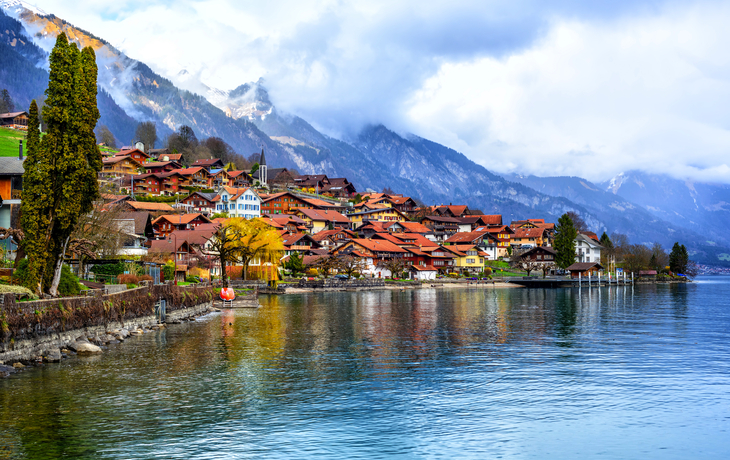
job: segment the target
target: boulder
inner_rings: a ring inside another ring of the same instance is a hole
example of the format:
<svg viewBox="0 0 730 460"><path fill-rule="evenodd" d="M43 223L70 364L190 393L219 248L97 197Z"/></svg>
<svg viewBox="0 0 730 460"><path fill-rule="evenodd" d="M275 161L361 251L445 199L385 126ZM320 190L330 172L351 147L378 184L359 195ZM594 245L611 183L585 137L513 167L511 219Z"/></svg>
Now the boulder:
<svg viewBox="0 0 730 460"><path fill-rule="evenodd" d="M19 362L15 362L17 363L13 363L12 367L16 369L21 369L25 367L25 365Z"/></svg>
<svg viewBox="0 0 730 460"><path fill-rule="evenodd" d="M124 328L120 331L123 338L126 338L130 336L130 331L125 328Z"/></svg>
<svg viewBox="0 0 730 460"><path fill-rule="evenodd" d="M102 353L102 349L98 346L85 342L77 342L73 345L75 345L75 351L79 354L93 354Z"/></svg>
<svg viewBox="0 0 730 460"><path fill-rule="evenodd" d="M107 334L102 338L105 343L109 343L113 341L116 341L116 339L113 335L109 334Z"/></svg>
<svg viewBox="0 0 730 460"><path fill-rule="evenodd" d="M0 378L4 378L8 376L17 372L16 368L10 366L0 365Z"/></svg>
<svg viewBox="0 0 730 460"><path fill-rule="evenodd" d="M62 356L61 352L59 348L50 348L52 349L48 349L43 352L43 360L46 362L60 362L62 358Z"/></svg>

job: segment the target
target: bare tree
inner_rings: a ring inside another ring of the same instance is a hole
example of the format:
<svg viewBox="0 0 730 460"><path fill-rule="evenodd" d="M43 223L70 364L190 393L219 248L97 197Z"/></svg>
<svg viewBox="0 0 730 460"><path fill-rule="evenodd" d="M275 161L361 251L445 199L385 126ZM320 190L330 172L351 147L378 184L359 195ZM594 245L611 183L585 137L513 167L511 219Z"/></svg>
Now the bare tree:
<svg viewBox="0 0 730 460"><path fill-rule="evenodd" d="M570 217L573 222L574 227L578 233L583 233L589 230L585 222L581 216L576 212L572 211L568 211L566 214Z"/></svg>
<svg viewBox="0 0 730 460"><path fill-rule="evenodd" d="M652 250L646 246L641 244L633 244L626 247L623 256L624 269L632 273L637 273L641 270L649 267L650 262L652 255Z"/></svg>
<svg viewBox="0 0 730 460"><path fill-rule="evenodd" d="M137 126L135 135L137 139L143 143L147 152L151 149L155 149L155 145L158 140L156 126L155 122L151 121L147 121L143 122L140 122Z"/></svg>
<svg viewBox="0 0 730 460"><path fill-rule="evenodd" d="M113 134L106 125L102 125L97 128L96 134L97 138L97 142L104 143L108 147L112 148L116 148L116 140Z"/></svg>
<svg viewBox="0 0 730 460"><path fill-rule="evenodd" d="M324 278L327 278L335 271L340 267L340 261L335 257L327 255L319 258L313 263L308 266L315 268L321 273L323 274Z"/></svg>
<svg viewBox="0 0 730 460"><path fill-rule="evenodd" d="M385 259L379 262L377 266L378 268L387 270L391 273L391 277L395 277L396 274L400 276L406 269L409 265L401 258L388 258L390 259Z"/></svg>
<svg viewBox="0 0 730 460"><path fill-rule="evenodd" d="M361 258L350 255L347 255L338 257L339 261L339 271L344 274L351 278L355 273L361 274L360 273L367 269L367 265L363 259Z"/></svg>

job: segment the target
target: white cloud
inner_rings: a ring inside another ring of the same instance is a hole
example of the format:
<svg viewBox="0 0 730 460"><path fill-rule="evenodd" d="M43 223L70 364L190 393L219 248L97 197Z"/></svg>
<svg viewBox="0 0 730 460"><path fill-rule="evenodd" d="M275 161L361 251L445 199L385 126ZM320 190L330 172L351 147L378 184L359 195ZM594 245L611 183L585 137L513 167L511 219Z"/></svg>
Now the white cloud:
<svg viewBox="0 0 730 460"><path fill-rule="evenodd" d="M504 172L526 172L538 175L578 175L596 180L605 179L622 170L639 169L730 183L728 117L730 98L730 56L724 44L730 42L730 30L726 27L730 14L730 7L695 6L668 10L663 15L628 19L608 24L595 24L576 21L557 21L547 36L528 49L501 59L486 57L467 62L446 64L410 99L408 115L418 132L452 145L456 142L470 156L491 169Z"/></svg>
<svg viewBox="0 0 730 460"><path fill-rule="evenodd" d="M331 134L352 133L364 124L381 122L401 132L410 131L462 151L491 170L527 172L540 175L575 174L599 181L625 169L638 169L729 182L727 121L730 69L728 51L730 8L722 2L665 5L661 0L592 2L574 0L540 1L455 0L442 2L372 0L368 2L300 0L243 3L229 0L142 1L138 0L38 0L39 6L103 38L175 82L182 67L214 87L230 89L263 76L275 105L301 116Z"/></svg>

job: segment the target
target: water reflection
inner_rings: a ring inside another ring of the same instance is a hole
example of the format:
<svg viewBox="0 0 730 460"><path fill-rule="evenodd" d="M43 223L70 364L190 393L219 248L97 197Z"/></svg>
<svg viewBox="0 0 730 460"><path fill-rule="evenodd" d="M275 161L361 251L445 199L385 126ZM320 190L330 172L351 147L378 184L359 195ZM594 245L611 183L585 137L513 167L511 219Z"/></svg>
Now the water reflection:
<svg viewBox="0 0 730 460"><path fill-rule="evenodd" d="M729 447L719 418L709 417L713 411L730 403L727 330L730 320L723 298L730 293L730 283L703 290L699 284L690 286L587 288L564 290L435 289L313 294L266 298L262 310L228 310L198 322L135 338L97 358L84 358L34 370L0 382L0 458L135 458L354 457L383 458L393 456L541 456L548 449L562 459L600 453L616 458L634 457L641 442L643 458L671 458L664 446L678 453L682 443L720 450Z"/></svg>

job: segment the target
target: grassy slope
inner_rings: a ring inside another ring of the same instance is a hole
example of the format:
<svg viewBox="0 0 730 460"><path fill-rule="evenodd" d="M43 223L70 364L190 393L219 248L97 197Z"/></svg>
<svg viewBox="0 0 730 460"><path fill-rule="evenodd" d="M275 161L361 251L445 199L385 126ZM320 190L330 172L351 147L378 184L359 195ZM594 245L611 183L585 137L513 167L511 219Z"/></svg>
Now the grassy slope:
<svg viewBox="0 0 730 460"><path fill-rule="evenodd" d="M18 156L19 139L25 139L25 133L20 131L6 128L0 128L0 156L5 157L14 157Z"/></svg>

